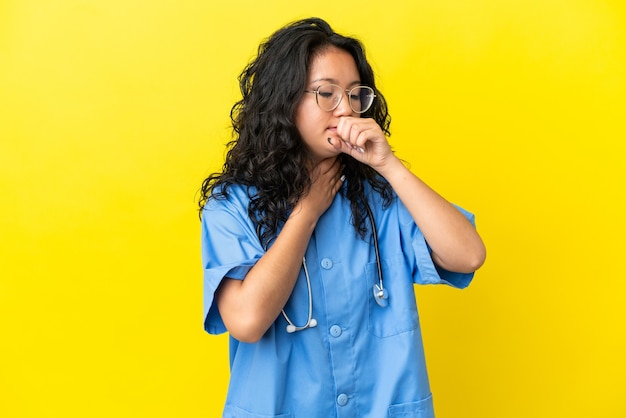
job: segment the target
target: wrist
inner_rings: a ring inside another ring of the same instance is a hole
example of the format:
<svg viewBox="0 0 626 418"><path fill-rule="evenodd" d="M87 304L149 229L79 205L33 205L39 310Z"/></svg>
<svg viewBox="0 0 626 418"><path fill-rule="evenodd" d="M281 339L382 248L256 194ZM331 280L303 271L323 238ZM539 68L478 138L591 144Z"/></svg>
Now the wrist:
<svg viewBox="0 0 626 418"><path fill-rule="evenodd" d="M291 224L307 232L312 232L316 225L318 217L314 214L306 210L304 206L298 203L293 209L290 214L287 220L287 223Z"/></svg>
<svg viewBox="0 0 626 418"><path fill-rule="evenodd" d="M392 183L395 177L401 174L408 169L402 162L400 159L393 154L391 154L389 158L385 161L385 163L376 168L376 171L382 176L389 182Z"/></svg>

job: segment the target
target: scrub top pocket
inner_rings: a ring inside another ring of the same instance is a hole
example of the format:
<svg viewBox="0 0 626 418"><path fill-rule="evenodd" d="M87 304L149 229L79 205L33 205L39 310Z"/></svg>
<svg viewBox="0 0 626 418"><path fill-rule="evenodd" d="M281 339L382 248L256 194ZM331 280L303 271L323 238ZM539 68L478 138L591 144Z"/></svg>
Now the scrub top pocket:
<svg viewBox="0 0 626 418"><path fill-rule="evenodd" d="M293 418L293 414L268 415L252 413L231 405L227 405L223 412L223 418Z"/></svg>
<svg viewBox="0 0 626 418"><path fill-rule="evenodd" d="M383 273L383 285L388 295L388 305L384 307L379 306L374 297L373 286L379 282L377 264L373 262L366 264L366 289L368 304L369 316L368 329L370 333L380 338L384 338L415 330L418 326L418 316L412 278L407 264L402 256L398 256L381 260Z"/></svg>
<svg viewBox="0 0 626 418"><path fill-rule="evenodd" d="M392 405L389 409L389 418L434 418L434 410L432 396L429 397L420 401L396 405Z"/></svg>

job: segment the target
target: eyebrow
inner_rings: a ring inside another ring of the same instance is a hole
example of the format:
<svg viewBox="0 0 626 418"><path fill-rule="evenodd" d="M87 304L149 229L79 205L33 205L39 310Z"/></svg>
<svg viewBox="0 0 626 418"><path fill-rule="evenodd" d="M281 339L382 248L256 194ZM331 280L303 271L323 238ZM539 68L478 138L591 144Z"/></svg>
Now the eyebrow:
<svg viewBox="0 0 626 418"><path fill-rule="evenodd" d="M339 82L338 80L331 78L319 78L310 82L309 84L313 84L318 82L323 81L335 84L338 84ZM348 84L348 86L352 86L356 85L361 84L361 81L357 80L358 81L354 81Z"/></svg>

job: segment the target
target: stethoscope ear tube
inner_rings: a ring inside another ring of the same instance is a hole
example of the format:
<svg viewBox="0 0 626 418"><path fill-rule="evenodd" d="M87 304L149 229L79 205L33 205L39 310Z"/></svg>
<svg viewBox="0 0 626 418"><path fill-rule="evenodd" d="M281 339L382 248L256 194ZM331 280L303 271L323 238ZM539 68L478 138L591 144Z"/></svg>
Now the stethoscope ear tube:
<svg viewBox="0 0 626 418"><path fill-rule="evenodd" d="M367 201L363 199L364 206L367 212L371 225L376 258L378 276L379 282L373 285L373 295L376 302L380 306L385 308L388 304L388 295L383 283L383 277L378 240L377 230L374 218L370 207Z"/></svg>

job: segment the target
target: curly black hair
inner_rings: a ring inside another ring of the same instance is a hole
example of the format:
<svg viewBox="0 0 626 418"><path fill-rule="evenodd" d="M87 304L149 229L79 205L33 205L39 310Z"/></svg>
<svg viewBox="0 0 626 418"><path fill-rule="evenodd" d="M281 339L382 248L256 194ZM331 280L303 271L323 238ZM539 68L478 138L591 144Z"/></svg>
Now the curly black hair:
<svg viewBox="0 0 626 418"><path fill-rule="evenodd" d="M199 200L200 212L209 199L227 198L229 186L236 184L247 185L250 198L248 214L258 228L260 241L267 245L287 219L297 200L309 190L311 182L306 166L309 155L294 121L297 107L304 93L310 64L315 57L332 46L347 51L354 58L362 83L374 89L376 98L371 108L360 116L374 119L386 135L390 135L389 127L391 120L385 99L375 85L374 73L366 58L364 48L359 40L335 33L327 22L318 18L310 18L292 23L278 30L259 46L257 57L248 64L238 78L243 98L233 106L230 114L233 130L233 138L227 145L228 152L221 172L212 174L203 181ZM370 167L345 154L339 154L347 184L345 195L351 202L352 222L357 233L364 239L367 230L365 209L364 182L369 182L372 188L382 196L384 204L388 205L392 198L392 187Z"/></svg>

